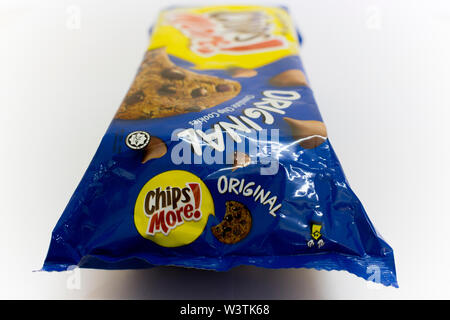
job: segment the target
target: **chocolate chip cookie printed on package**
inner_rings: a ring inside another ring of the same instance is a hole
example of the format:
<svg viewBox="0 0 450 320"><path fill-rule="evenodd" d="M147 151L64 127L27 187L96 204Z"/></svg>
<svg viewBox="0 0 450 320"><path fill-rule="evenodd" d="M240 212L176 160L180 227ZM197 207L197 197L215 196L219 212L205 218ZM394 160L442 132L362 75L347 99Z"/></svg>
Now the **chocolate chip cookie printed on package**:
<svg viewBox="0 0 450 320"><path fill-rule="evenodd" d="M117 113L115 118L130 120L157 118L171 116L210 108L227 101L239 94L241 88L238 82L207 75L199 74L180 67L171 62L166 52L166 48L159 48L147 51L138 73L129 91Z"/></svg>
<svg viewBox="0 0 450 320"><path fill-rule="evenodd" d="M334 151L299 54L301 39L286 8L251 5L223 5L196 7L177 7L163 10L152 28L149 44L129 89L124 91L116 113L93 159L53 231L43 271L63 271L75 265L84 268L117 269L151 268L165 265L226 271L236 266L247 265L269 268L312 268L322 270L344 270L370 281L374 266L379 272L379 282L387 286L397 286L393 250L375 229L359 200L351 188ZM350 117L342 121L353 122Z"/></svg>
<svg viewBox="0 0 450 320"><path fill-rule="evenodd" d="M252 222L252 218L250 213L248 209L243 204L236 201L227 201L226 204L226 208L225 215L223 221L219 224L212 227L212 231L215 237L221 242L228 244L233 244L238 242L244 239L249 233L251 228Z"/></svg>

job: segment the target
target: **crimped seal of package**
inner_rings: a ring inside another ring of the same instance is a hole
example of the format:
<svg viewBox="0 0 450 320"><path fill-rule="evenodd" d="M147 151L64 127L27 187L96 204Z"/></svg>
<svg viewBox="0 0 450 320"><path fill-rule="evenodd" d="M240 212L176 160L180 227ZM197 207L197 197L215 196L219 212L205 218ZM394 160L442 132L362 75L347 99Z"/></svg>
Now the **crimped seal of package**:
<svg viewBox="0 0 450 320"><path fill-rule="evenodd" d="M360 202L351 189L332 147L299 56L300 39L286 9L279 7L244 6L214 6L170 9L162 11L152 31L150 44L136 75L84 176L53 231L50 247L42 270L61 271L74 266L89 268L118 269L147 268L166 265L226 271L235 266L248 265L271 268L311 268L329 270L344 270L366 279L397 287L393 251L375 230Z"/></svg>

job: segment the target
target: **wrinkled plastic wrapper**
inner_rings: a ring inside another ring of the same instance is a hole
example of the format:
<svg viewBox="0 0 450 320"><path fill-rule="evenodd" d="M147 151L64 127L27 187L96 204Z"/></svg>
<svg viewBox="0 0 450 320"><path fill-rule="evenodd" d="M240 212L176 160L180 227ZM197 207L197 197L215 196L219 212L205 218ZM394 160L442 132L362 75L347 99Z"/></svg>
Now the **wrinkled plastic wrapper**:
<svg viewBox="0 0 450 320"><path fill-rule="evenodd" d="M378 234L349 185L330 142L299 56L300 38L286 9L278 7L242 6L215 6L211 7L175 8L162 11L152 31L150 44L131 86L119 108L85 174L53 231L50 247L42 270L61 271L76 266L87 268L120 269L145 268L168 265L225 271L240 264L271 268L311 268L329 270L345 270L365 279L397 287L393 250Z"/></svg>

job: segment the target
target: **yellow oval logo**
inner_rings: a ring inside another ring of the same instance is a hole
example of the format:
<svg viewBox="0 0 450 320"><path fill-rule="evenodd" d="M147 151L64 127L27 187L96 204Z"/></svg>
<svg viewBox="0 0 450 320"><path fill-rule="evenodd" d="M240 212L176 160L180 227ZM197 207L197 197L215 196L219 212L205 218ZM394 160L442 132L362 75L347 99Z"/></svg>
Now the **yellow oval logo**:
<svg viewBox="0 0 450 320"><path fill-rule="evenodd" d="M212 197L207 187L200 178L190 172L179 170L173 170L159 174L148 181L141 190L136 201L134 213L134 220L136 228L141 236L154 242L161 246L168 247L176 247L189 244L196 240L203 232L210 214L214 215L214 205Z"/></svg>

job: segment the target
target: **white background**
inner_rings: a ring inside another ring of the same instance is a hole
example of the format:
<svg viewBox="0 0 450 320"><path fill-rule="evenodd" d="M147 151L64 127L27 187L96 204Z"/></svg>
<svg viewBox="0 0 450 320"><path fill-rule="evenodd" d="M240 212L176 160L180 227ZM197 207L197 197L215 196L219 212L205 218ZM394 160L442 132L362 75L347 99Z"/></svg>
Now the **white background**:
<svg viewBox="0 0 450 320"><path fill-rule="evenodd" d="M169 268L134 271L81 270L80 274L31 272L41 267L48 247L51 231L88 165L112 117L129 87L148 43L148 31L163 1L2 1L0 5L0 211L0 298L32 298L79 299L127 298L172 299L192 298L261 299L343 299L449 298L450 272L449 148L448 135L450 108L450 6L448 1L285 1L304 37L302 57L332 142L352 187L359 196L375 226L394 249L400 288L373 288L361 279L347 273L298 269L270 270L242 266L226 273ZM70 18L79 9L79 28L74 28ZM164 5L183 2L164 1ZM208 4L221 2L208 0Z"/></svg>

